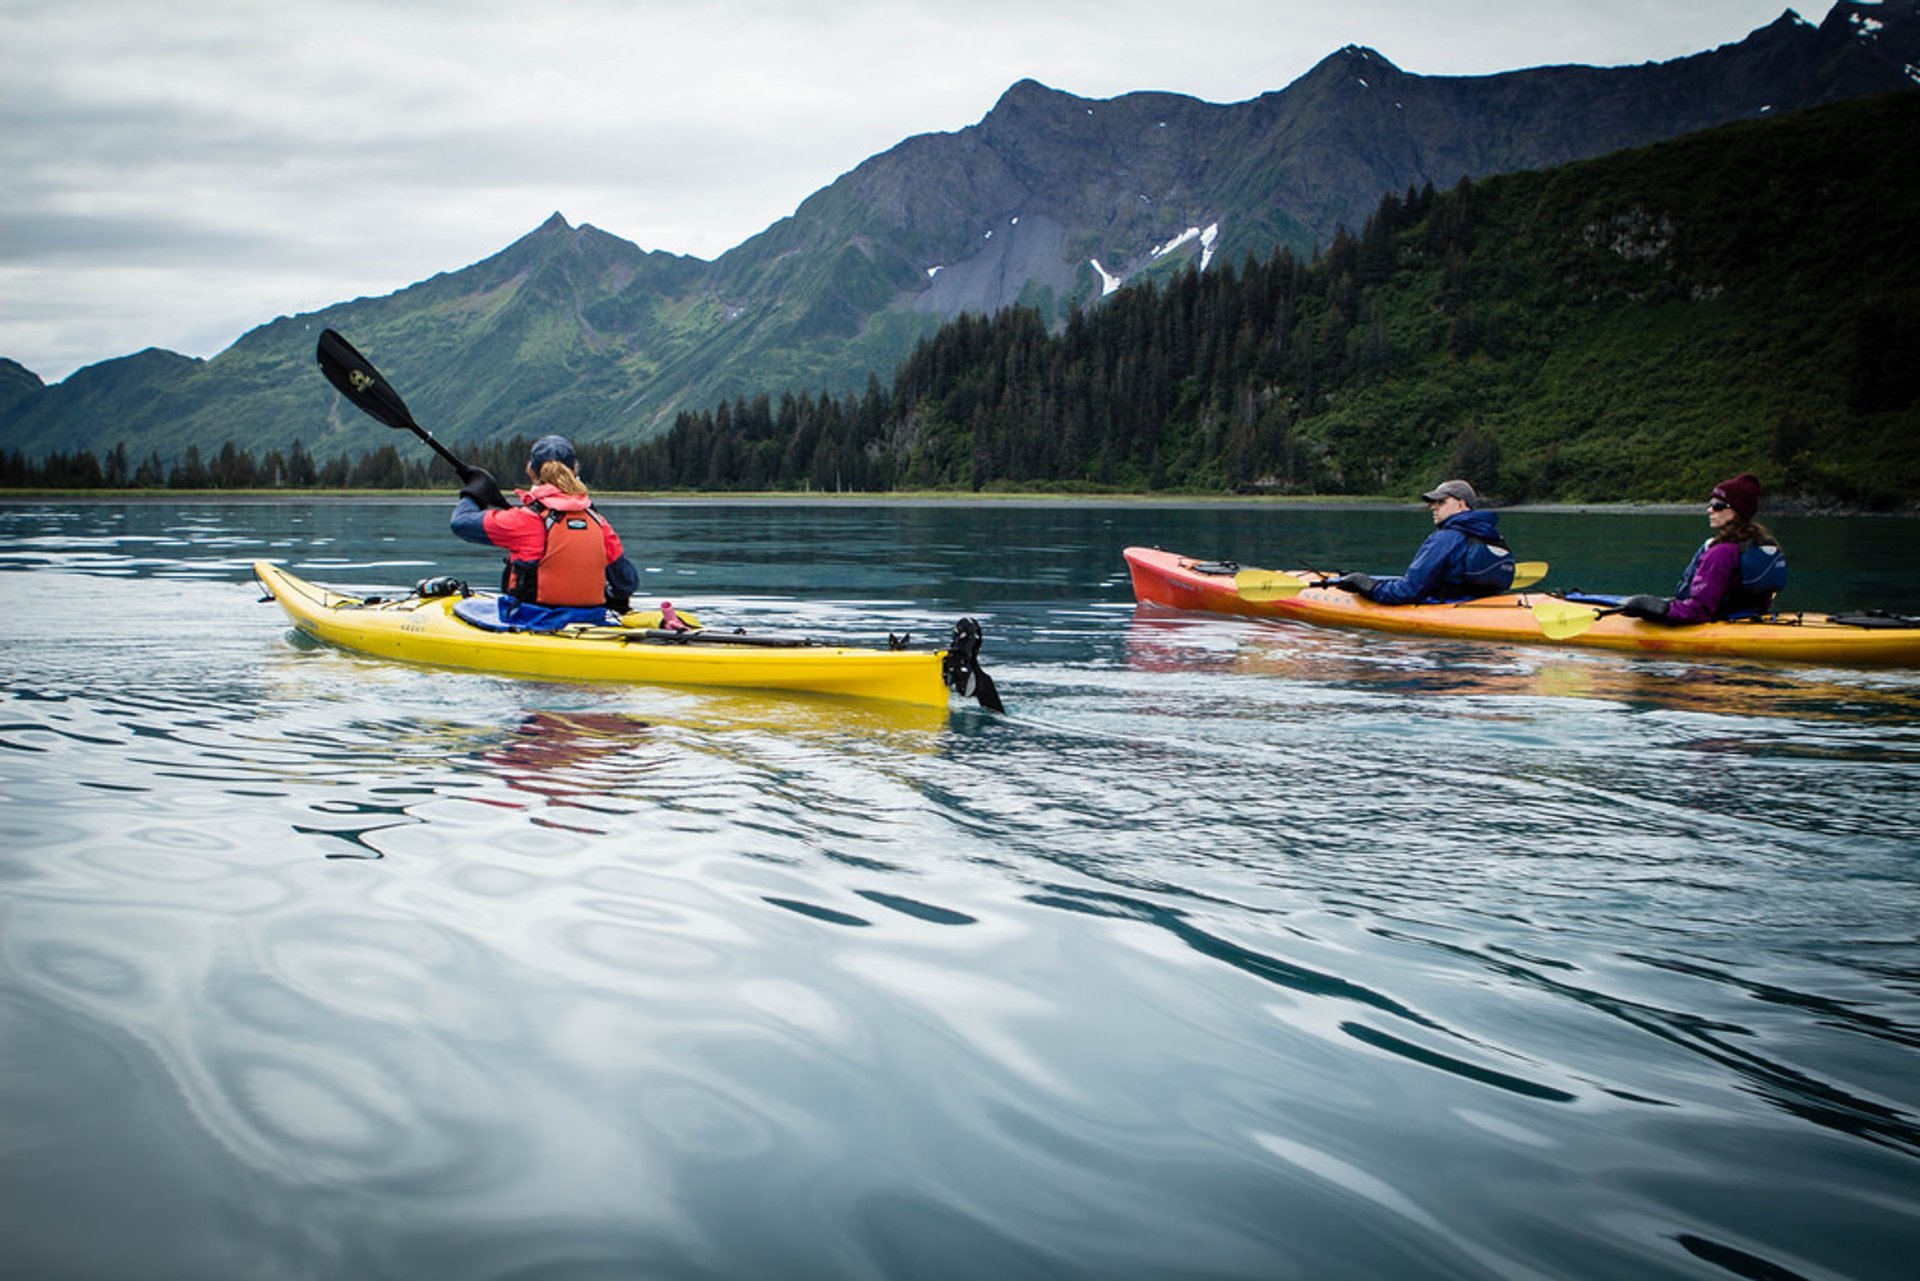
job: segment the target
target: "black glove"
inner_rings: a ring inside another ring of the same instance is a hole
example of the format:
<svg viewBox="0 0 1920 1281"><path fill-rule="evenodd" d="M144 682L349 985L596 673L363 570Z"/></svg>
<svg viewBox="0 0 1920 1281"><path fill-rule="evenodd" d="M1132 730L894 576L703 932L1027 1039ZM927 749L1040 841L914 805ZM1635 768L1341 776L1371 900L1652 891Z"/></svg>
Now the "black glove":
<svg viewBox="0 0 1920 1281"><path fill-rule="evenodd" d="M1626 597L1619 603L1618 612L1629 617L1654 621L1665 621L1670 603L1667 598L1645 594Z"/></svg>
<svg viewBox="0 0 1920 1281"><path fill-rule="evenodd" d="M481 508L507 509L510 505L492 475L483 468L469 466L460 474L463 483L460 493L462 497L470 498Z"/></svg>
<svg viewBox="0 0 1920 1281"><path fill-rule="evenodd" d="M1329 586L1354 593L1366 598L1370 598L1375 586L1375 581L1372 576L1364 573L1347 573L1334 580Z"/></svg>
<svg viewBox="0 0 1920 1281"><path fill-rule="evenodd" d="M626 556L623 555L607 565L605 573L607 607L616 613L625 614L631 607L631 598L640 587L640 576L638 570Z"/></svg>

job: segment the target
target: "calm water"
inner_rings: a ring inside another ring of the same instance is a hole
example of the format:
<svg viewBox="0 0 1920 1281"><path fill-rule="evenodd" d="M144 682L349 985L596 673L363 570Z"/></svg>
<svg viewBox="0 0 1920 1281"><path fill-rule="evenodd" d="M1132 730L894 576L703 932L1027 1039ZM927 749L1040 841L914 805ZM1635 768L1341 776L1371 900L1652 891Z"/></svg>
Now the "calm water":
<svg viewBox="0 0 1920 1281"><path fill-rule="evenodd" d="M1425 513L1144 507L614 505L651 592L717 620L869 639L977 614L1010 716L926 717L873 704L524 682L406 668L298 642L249 580L257 556L334 585L392 589L439 571L490 582L490 558L444 533L445 503L68 505L0 504L0 796L0 1270L22 1278L1904 1278L1920 1249L1920 673L1662 662L1552 649L1466 646L1134 610L1118 551L1134 541L1263 564L1393 570L1426 530ZM1553 560L1555 584L1665 591L1704 530L1700 517L1513 513L1505 521L1522 557ZM1781 520L1795 569L1787 605L1911 607L1917 521Z"/></svg>

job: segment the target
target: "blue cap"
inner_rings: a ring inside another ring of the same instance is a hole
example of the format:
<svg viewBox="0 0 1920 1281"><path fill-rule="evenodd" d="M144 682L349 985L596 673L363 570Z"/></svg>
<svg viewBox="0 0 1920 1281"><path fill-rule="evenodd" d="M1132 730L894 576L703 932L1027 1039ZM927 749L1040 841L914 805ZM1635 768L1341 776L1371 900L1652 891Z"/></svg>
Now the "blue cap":
<svg viewBox="0 0 1920 1281"><path fill-rule="evenodd" d="M530 450L530 464L536 471L547 462L556 461L563 463L571 470L577 471L579 463L574 448L565 437L558 435L547 435L535 441Z"/></svg>

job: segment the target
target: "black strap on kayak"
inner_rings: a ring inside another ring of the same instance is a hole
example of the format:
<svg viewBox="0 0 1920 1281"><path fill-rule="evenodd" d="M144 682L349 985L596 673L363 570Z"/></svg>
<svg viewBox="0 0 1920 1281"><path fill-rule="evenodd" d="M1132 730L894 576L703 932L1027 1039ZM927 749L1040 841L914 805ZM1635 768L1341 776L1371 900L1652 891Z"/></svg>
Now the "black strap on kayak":
<svg viewBox="0 0 1920 1281"><path fill-rule="evenodd" d="M1869 609L1828 616L1828 621L1835 624L1870 629L1920 628L1920 617L1902 615L1879 609Z"/></svg>
<svg viewBox="0 0 1920 1281"><path fill-rule="evenodd" d="M1194 562L1185 566L1189 571L1200 574L1222 576L1234 576L1243 568L1236 562L1222 560L1220 561Z"/></svg>
<svg viewBox="0 0 1920 1281"><path fill-rule="evenodd" d="M952 639L943 663L943 678L948 688L964 697L973 698L986 710L998 713L1006 711L992 679L979 663L978 654L984 633L977 621L969 617L961 619L954 625Z"/></svg>
<svg viewBox="0 0 1920 1281"><path fill-rule="evenodd" d="M591 637L612 634L623 643L663 643L669 645L697 647L701 645L736 645L769 648L812 648L825 646L826 642L805 638L747 634L743 631L723 632L703 628L674 630L655 628L632 628L610 629L587 626L575 634Z"/></svg>

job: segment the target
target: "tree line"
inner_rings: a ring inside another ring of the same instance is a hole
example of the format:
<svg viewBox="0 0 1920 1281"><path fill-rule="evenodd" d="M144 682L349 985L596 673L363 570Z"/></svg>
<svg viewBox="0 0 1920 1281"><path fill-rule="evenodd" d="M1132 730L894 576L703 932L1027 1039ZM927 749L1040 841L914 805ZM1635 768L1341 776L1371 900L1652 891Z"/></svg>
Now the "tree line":
<svg viewBox="0 0 1920 1281"><path fill-rule="evenodd" d="M258 489L403 488L428 484L426 463L403 461L392 445L356 456L341 453L325 463L317 462L296 438L287 450L271 450L262 459L229 441L209 458L192 444L170 465L156 451L135 462L123 445L117 445L102 459L89 450L55 451L37 461L16 450L0 454L0 486L69 489Z"/></svg>

